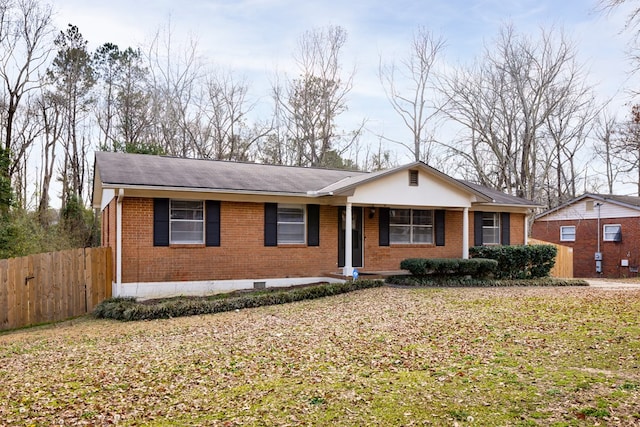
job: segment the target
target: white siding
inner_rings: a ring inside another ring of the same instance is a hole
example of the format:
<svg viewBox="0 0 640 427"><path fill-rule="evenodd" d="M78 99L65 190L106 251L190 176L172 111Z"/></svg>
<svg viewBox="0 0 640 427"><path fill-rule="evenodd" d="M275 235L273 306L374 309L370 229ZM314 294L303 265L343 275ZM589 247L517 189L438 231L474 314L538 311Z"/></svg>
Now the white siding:
<svg viewBox="0 0 640 427"><path fill-rule="evenodd" d="M409 170L402 170L391 174L374 182L370 182L357 187L353 195L348 198L349 202L356 204L375 204L399 206L451 207L470 207L472 202L476 200L476 196L470 192L466 192L439 178L420 170L418 186L409 186Z"/></svg>
<svg viewBox="0 0 640 427"><path fill-rule="evenodd" d="M598 207L594 205L600 201L589 198L585 198L575 203L558 210L550 214L536 220L537 221L575 220L588 219L598 219ZM619 205L613 202L604 201L600 207L600 218L603 219L632 217L640 217L640 209L634 209ZM588 211L587 206L590 200L593 204L593 209Z"/></svg>

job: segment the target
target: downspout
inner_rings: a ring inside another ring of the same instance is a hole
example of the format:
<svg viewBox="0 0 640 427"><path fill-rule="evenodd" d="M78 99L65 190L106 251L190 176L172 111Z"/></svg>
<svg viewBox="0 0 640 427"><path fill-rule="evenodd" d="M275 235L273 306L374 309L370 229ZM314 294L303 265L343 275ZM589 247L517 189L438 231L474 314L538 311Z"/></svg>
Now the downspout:
<svg viewBox="0 0 640 427"><path fill-rule="evenodd" d="M524 216L524 245L528 245L528 231L529 233L528 227L529 229L528 220L529 216L530 215L526 214Z"/></svg>
<svg viewBox="0 0 640 427"><path fill-rule="evenodd" d="M122 202L124 195L124 189L118 189L117 193L116 216L116 285L116 292L114 296L120 296L121 292L122 280Z"/></svg>

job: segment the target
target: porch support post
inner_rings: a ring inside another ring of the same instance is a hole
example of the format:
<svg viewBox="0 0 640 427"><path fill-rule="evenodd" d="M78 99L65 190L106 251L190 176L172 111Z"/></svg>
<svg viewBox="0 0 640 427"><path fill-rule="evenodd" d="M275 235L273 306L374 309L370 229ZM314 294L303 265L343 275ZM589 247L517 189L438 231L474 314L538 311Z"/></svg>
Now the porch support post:
<svg viewBox="0 0 640 427"><path fill-rule="evenodd" d="M530 215L526 214L524 216L524 241L524 245L527 245L528 243L528 216Z"/></svg>
<svg viewBox="0 0 640 427"><path fill-rule="evenodd" d="M345 263L343 269L343 275L349 277L353 277L352 252L353 248L352 241L352 204L347 202L345 212L345 234L344 238L345 246Z"/></svg>
<svg viewBox="0 0 640 427"><path fill-rule="evenodd" d="M122 280L122 201L124 194L124 190L119 188L117 193L116 214L116 267L115 290L112 290L113 296L120 296Z"/></svg>
<svg viewBox="0 0 640 427"><path fill-rule="evenodd" d="M469 211L468 207L463 207L463 215L462 238L462 259L469 259Z"/></svg>

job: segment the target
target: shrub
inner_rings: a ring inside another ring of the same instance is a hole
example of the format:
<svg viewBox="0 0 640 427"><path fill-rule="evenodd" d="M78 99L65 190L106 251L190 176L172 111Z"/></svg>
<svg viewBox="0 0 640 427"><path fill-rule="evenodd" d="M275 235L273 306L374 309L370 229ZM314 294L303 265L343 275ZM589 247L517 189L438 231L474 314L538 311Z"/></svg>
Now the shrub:
<svg viewBox="0 0 640 427"><path fill-rule="evenodd" d="M421 287L427 286L434 287L512 287L517 286L536 287L559 286L588 286L587 282L581 279L560 279L547 277L534 279L481 279L458 276L446 277L424 276L391 276L386 278L386 283L393 285Z"/></svg>
<svg viewBox="0 0 640 427"><path fill-rule="evenodd" d="M293 288L289 290L284 290L273 288L258 292L234 293L224 296L216 295L209 298L193 298L181 297L149 302L138 302L133 298L111 298L100 303L93 312L94 316L98 318L108 318L126 321L158 319L193 315L210 314L241 309L280 304L341 294L357 290L382 286L385 282L378 280L358 280L342 283L330 283Z"/></svg>
<svg viewBox="0 0 640 427"><path fill-rule="evenodd" d="M483 277L495 272L499 262L494 260L477 258L473 259L455 259L433 258L410 258L402 261L399 268L407 270L414 276L466 276Z"/></svg>
<svg viewBox="0 0 640 427"><path fill-rule="evenodd" d="M547 277L554 264L557 253L556 247L552 245L518 245L514 246L478 246L470 248L470 256L473 258L492 259L497 261L498 265L495 277L507 279L521 279Z"/></svg>

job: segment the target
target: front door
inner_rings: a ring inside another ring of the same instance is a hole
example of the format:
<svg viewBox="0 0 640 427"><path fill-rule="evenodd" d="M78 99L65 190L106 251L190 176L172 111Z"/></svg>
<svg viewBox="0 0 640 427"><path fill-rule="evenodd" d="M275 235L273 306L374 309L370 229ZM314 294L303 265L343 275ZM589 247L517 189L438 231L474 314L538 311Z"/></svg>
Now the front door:
<svg viewBox="0 0 640 427"><path fill-rule="evenodd" d="M363 211L361 207L352 207L352 267L363 267ZM339 246L338 244L339 267L344 267L345 263L345 235L346 213L346 207L339 207L338 212L339 233L338 240Z"/></svg>

